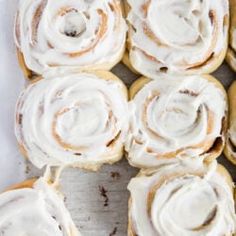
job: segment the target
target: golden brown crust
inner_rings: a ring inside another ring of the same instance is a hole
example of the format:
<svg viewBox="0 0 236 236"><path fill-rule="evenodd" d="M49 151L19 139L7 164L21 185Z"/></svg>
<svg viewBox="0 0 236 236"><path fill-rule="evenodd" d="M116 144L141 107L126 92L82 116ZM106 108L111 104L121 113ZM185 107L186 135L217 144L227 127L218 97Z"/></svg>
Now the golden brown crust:
<svg viewBox="0 0 236 236"><path fill-rule="evenodd" d="M219 164L217 166L217 171L225 180L228 185L232 190L232 196L233 194L235 199L236 199L236 195L234 193L234 185L233 180L230 174L226 168L223 165ZM137 236L137 234L134 229L133 226L132 218L131 213L132 198L130 196L128 206L128 236ZM139 172L141 173L138 173L137 177L141 176L145 176L145 173ZM164 175L163 178L163 184L168 178L167 179ZM157 190L156 185L155 185L153 189L150 191L154 191ZM147 202L147 204L151 204L152 201L149 199ZM200 173L194 173L192 174L203 175ZM178 177L178 174L175 174L176 177ZM170 177L173 178L174 178L174 176ZM234 234L230 235L233 236ZM158 185L159 187L159 182ZM152 192L151 194L153 194Z"/></svg>
<svg viewBox="0 0 236 236"><path fill-rule="evenodd" d="M122 59L123 64L127 67L135 74L141 74L139 72L135 70L135 69L132 65L129 59L129 55L128 48L124 54L123 58ZM127 48L128 46L128 41L127 43Z"/></svg>
<svg viewBox="0 0 236 236"><path fill-rule="evenodd" d="M17 56L19 65L22 70L23 73L26 79L31 80L33 80L36 76L37 78L37 75L27 67L24 59L24 56L21 51L17 48Z"/></svg>
<svg viewBox="0 0 236 236"><path fill-rule="evenodd" d="M26 150L22 144L18 143L18 147L20 152L25 159L28 160L28 155Z"/></svg>
<svg viewBox="0 0 236 236"><path fill-rule="evenodd" d="M236 123L236 80L230 87L228 92L229 104L229 130L231 129L235 131ZM236 148L236 144L232 142L228 131L228 133L226 139L226 143L224 151L225 156L234 164L236 165L236 151L235 153Z"/></svg>
<svg viewBox="0 0 236 236"><path fill-rule="evenodd" d="M223 165L219 164L217 166L217 172L223 177L224 177L229 187L232 189L232 193L234 193L234 184L233 179L230 173L229 172Z"/></svg>
<svg viewBox="0 0 236 236"><path fill-rule="evenodd" d="M226 60L227 62L234 71L236 71L236 52L232 49L229 47L227 53Z"/></svg>
<svg viewBox="0 0 236 236"><path fill-rule="evenodd" d="M227 111L223 120L222 119L222 124L221 137L217 138L208 150L206 154L205 152L205 157L204 162L209 163L210 163L220 156L220 155L223 151L225 143L225 139L227 130L228 116ZM141 77L132 84L129 90L129 97L131 101L135 96L145 85L151 81L152 80L145 77ZM222 91L224 95L226 102L228 101L226 92L223 85L216 79L213 76L209 75L201 75L201 76L210 82L214 83L214 85ZM177 152L173 153L171 153L171 157L176 156ZM145 168L145 166L139 166L139 168Z"/></svg>
<svg viewBox="0 0 236 236"><path fill-rule="evenodd" d="M123 64L125 64L132 72L136 74L141 74L133 67L129 58L129 51L131 47L130 33L128 32L128 34L126 42L126 51L123 56L122 60ZM127 17L130 10L130 7L127 1L128 0L124 0L124 5L125 17ZM130 27L131 27L128 21L127 23L129 27L128 30L129 31L130 31Z"/></svg>
<svg viewBox="0 0 236 236"><path fill-rule="evenodd" d="M135 81L134 82L131 86L129 90L129 98L132 99L133 99L138 92L148 83L152 80L150 79L145 77L141 77Z"/></svg>
<svg viewBox="0 0 236 236"><path fill-rule="evenodd" d="M5 190L6 192L9 191L20 189L29 188L33 188L34 183L38 180L35 178L34 179L30 179L17 184L11 186Z"/></svg>
<svg viewBox="0 0 236 236"><path fill-rule="evenodd" d="M24 59L24 56L21 51L17 48L17 56L19 65L22 70L25 77L27 79L35 82L35 80L37 81L43 75L38 75L38 74L30 70L27 66ZM108 67L112 66L108 63L101 66L101 65L98 67L102 67L105 69L103 70L98 70L98 68L94 66L95 67L91 67L85 70L77 70L79 72L86 72L95 73L95 74L100 71L104 72L109 72L109 71ZM121 54L117 60L112 67L113 67L117 64L122 60L124 54L125 48L124 48ZM72 71L76 71L76 69L73 68Z"/></svg>
<svg viewBox="0 0 236 236"><path fill-rule="evenodd" d="M236 81L234 81L230 87L228 92L229 102L230 108L229 106L230 118L230 123L233 123L231 124L235 123L234 120L236 117L236 108L235 110L236 106Z"/></svg>
<svg viewBox="0 0 236 236"><path fill-rule="evenodd" d="M229 1L230 5L230 14L231 12L230 21L229 39L230 46L227 53L226 60L233 70L236 71L236 48L233 48L233 41L236 40L235 36L236 26L236 2L235 0L231 0ZM234 44L235 46L235 43Z"/></svg>

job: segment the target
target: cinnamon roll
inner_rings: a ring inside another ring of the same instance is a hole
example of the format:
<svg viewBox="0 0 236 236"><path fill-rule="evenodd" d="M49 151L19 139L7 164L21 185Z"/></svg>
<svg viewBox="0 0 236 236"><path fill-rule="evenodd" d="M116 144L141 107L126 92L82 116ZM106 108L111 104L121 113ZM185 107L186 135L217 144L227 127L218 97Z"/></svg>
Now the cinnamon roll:
<svg viewBox="0 0 236 236"><path fill-rule="evenodd" d="M155 167L167 162L171 163L176 162L193 160L210 162L221 154L225 141L225 135L227 123L227 96L225 90L219 81L208 75L200 76L196 75L192 76L178 77L169 76L165 75L157 80L150 80L146 78L142 78L138 80L131 86L130 95L131 100L129 104L130 116L129 121L130 125L128 137L126 140L126 148L128 159L131 165L142 168L146 168Z"/></svg>
<svg viewBox="0 0 236 236"><path fill-rule="evenodd" d="M101 72L91 73L72 73L61 76L46 78L32 84L23 91L19 98L16 109L16 113L15 132L21 151L36 167L41 168L45 166L70 166L83 168L93 170L97 170L102 164L107 163L111 164L121 159L123 152L124 139L127 132L128 124L126 115L128 110L127 97L127 89L121 80L109 72Z"/></svg>
<svg viewBox="0 0 236 236"><path fill-rule="evenodd" d="M15 40L18 51L19 60L25 74L28 78L32 78L36 74L42 74L47 71L53 71L59 68L64 70L74 68L85 70L109 70L120 61L123 55L125 48L127 26L123 18L120 0L83 0L79 1L75 0L70 1L60 0L19 0L19 8L16 16L15 31Z"/></svg>
<svg viewBox="0 0 236 236"><path fill-rule="evenodd" d="M79 236L81 235L76 228L67 209L64 204L63 198L59 192L51 186L42 178L35 180L30 180L13 187L0 195L0 231L2 236L28 235L37 236L35 235L46 236L50 235L57 236Z"/></svg>
<svg viewBox="0 0 236 236"><path fill-rule="evenodd" d="M229 101L229 129L227 133L225 149L224 151L225 155L230 161L236 165L236 82L234 82L231 86L228 93Z"/></svg>
<svg viewBox="0 0 236 236"><path fill-rule="evenodd" d="M127 17L129 24L129 37L128 41L129 57L130 63L135 70L144 75L151 78L155 78L159 73L198 74L210 73L217 69L222 62L226 54L228 38L229 16L229 11L228 0L215 1L207 0L199 0L185 1L175 0L171 1L159 0L126 0L126 7ZM124 61L127 65L127 55Z"/></svg>
<svg viewBox="0 0 236 236"><path fill-rule="evenodd" d="M129 218L128 235L133 236L137 235L142 236L174 236L172 235L181 236L220 236L224 235L230 236L236 233L236 216L234 207L233 188L233 182L225 167L215 164L210 167L206 167L199 169L187 166L181 166L175 165L165 166L155 171L146 170L141 172L137 177L132 179L128 186L131 195L129 207Z"/></svg>
<svg viewBox="0 0 236 236"><path fill-rule="evenodd" d="M236 1L234 0L230 0L229 3L230 1L231 19L230 36L230 44L228 50L226 59L229 64L230 65L232 69L236 71Z"/></svg>

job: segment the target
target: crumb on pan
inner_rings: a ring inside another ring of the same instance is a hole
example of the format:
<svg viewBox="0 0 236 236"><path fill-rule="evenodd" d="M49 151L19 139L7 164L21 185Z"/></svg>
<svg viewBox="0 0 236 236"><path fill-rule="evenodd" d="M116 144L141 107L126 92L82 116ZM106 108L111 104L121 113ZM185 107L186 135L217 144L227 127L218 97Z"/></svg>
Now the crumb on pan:
<svg viewBox="0 0 236 236"><path fill-rule="evenodd" d="M117 227L115 227L111 233L110 232L109 236L115 236L117 232Z"/></svg>
<svg viewBox="0 0 236 236"><path fill-rule="evenodd" d="M111 178L115 180L121 179L120 178L121 176L119 172L111 172Z"/></svg>
<svg viewBox="0 0 236 236"><path fill-rule="evenodd" d="M109 199L107 195L107 191L103 186L99 186L100 195L104 198L104 207L107 207L109 204Z"/></svg>

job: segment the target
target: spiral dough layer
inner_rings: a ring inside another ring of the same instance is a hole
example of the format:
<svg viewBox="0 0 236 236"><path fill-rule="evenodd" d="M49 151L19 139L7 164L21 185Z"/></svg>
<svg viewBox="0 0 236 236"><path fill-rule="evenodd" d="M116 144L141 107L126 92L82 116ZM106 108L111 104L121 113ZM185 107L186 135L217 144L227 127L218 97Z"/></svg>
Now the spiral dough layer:
<svg viewBox="0 0 236 236"><path fill-rule="evenodd" d="M16 190L10 190L0 195L0 228L1 236L29 235L36 236L80 236L81 234L77 231L69 213L65 207L62 197L42 179L37 180L32 188L24 188Z"/></svg>
<svg viewBox="0 0 236 236"><path fill-rule="evenodd" d="M127 0L128 4L128 20L130 24L129 37L130 59L131 63L136 70L145 76L153 78L158 74L163 72L187 74L204 73L212 72L220 65L224 58L227 47L227 39L229 23L229 11L228 0L210 1L212 0L167 0Z"/></svg>
<svg viewBox="0 0 236 236"><path fill-rule="evenodd" d="M175 165L165 166L159 169L155 172L149 171L144 171L138 176L132 179L128 186L128 188L131 193L129 212L129 236L133 236L137 235L142 236L171 236L175 235L182 236L220 236L225 235L232 236L236 231L236 216L234 208L234 203L232 187L233 183L228 181L229 177L227 171L221 167L216 167L216 162L212 167L208 169L192 169L188 166L181 166Z"/></svg>
<svg viewBox="0 0 236 236"><path fill-rule="evenodd" d="M139 167L154 167L166 162L175 162L179 159L186 159L189 157L201 160L209 158L209 159L217 157L222 151L225 140L225 135L227 107L227 100L226 93L220 83L212 77L208 76L195 76L179 77L165 76L153 81L142 79L138 80L131 88L131 95L132 99L129 104L130 116L130 126L129 133L126 144L126 149L129 161L132 165Z"/></svg>
<svg viewBox="0 0 236 236"><path fill-rule="evenodd" d="M127 117L123 114L127 114L127 92L125 86L119 79L109 72L97 72L96 74L84 73L78 73L43 79L29 86L20 96L17 104L16 113L16 122L15 126L17 139L23 152L36 166L40 168L46 165L56 166L61 165L69 165L87 168L96 168L105 163L112 163L120 159L122 156L124 137L127 131Z"/></svg>
<svg viewBox="0 0 236 236"><path fill-rule="evenodd" d="M68 1L64 0L19 0L19 9L16 17L15 32L16 44L19 50L23 53L26 66L31 70L39 74L62 67L64 69L74 67L82 69L98 69L102 70L111 69L122 57L124 51L125 45L127 27L122 15L121 4L119 0L72 0Z"/></svg>

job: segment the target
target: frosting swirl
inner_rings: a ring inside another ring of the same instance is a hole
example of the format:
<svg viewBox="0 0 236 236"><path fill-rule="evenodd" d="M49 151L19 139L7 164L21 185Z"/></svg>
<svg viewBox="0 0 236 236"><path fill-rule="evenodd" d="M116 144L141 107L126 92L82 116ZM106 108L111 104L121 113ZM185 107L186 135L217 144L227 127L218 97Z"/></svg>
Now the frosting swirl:
<svg viewBox="0 0 236 236"><path fill-rule="evenodd" d="M126 144L126 150L128 153L128 158L131 165L141 167L154 167L165 162L175 162L179 159L186 159L186 157L198 157L197 160L208 159L208 160L219 156L223 148L226 122L227 104L226 94L223 87L218 81L209 76L195 76L179 77L165 76L164 79L160 78L156 80L139 79L131 88L131 95L132 99L129 104L130 116L130 129Z"/></svg>
<svg viewBox="0 0 236 236"><path fill-rule="evenodd" d="M102 163L113 163L122 157L123 143L124 136L127 130L127 118L123 115L127 113L127 92L123 83L110 72L96 72L96 74L84 73L73 73L62 76L47 78L30 85L20 96L17 104L15 129L17 139L24 153L32 162L36 167L41 168L46 165L56 166L61 165L69 165L87 168L93 168L97 169Z"/></svg>
<svg viewBox="0 0 236 236"><path fill-rule="evenodd" d="M170 165L162 167L155 172L148 170L144 171L129 183L128 188L131 194L129 210L129 236L137 235L142 236L148 235L151 236L159 236L163 235L168 236L178 235L185 236L210 236L233 235L236 231L236 216L234 208L234 203L232 187L232 182L228 183L229 176L225 169L219 165L216 170L216 163L209 169L194 169L187 166Z"/></svg>
<svg viewBox="0 0 236 236"><path fill-rule="evenodd" d="M169 1L163 0L127 0L129 8L128 20L130 24L129 37L130 45L130 60L133 67L140 73L152 78L162 72L186 74L203 73L211 72L216 69L223 60L227 49L228 21L229 17L228 0L213 1L209 0L195 0L191 1L185 0L173 0Z"/></svg>
<svg viewBox="0 0 236 236"><path fill-rule="evenodd" d="M126 24L123 18L121 6L119 0L79 0L81 1L74 0L70 1L62 0L19 0L19 9L16 17L15 34L16 44L19 50L23 53L25 62L29 69L38 74L42 74L46 71L53 70L62 67L64 69L74 67L81 69L96 69L109 70L122 58L125 47L126 33Z"/></svg>
<svg viewBox="0 0 236 236"><path fill-rule="evenodd" d="M25 188L8 191L0 195L0 230L2 236L24 235L41 236L77 236L82 235L77 230L72 220L70 215L65 206L62 197L41 178L35 182L32 188Z"/></svg>

